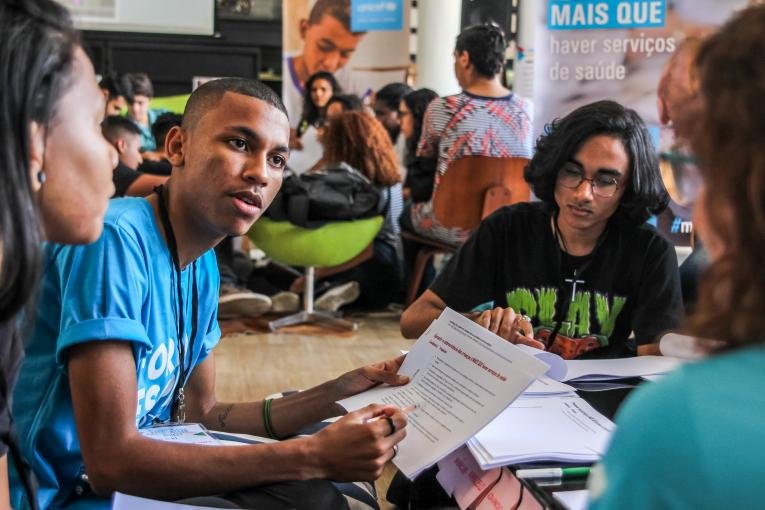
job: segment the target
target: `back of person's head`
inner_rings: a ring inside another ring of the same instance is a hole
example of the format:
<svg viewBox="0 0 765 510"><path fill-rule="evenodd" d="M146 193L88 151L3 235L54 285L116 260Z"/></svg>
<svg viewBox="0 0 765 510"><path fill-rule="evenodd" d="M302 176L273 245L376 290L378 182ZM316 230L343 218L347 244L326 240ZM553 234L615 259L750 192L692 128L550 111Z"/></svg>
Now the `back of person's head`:
<svg viewBox="0 0 765 510"><path fill-rule="evenodd" d="M171 112L167 112L158 116L150 128L158 150L164 150L164 143L168 133L172 127L182 125L182 115Z"/></svg>
<svg viewBox="0 0 765 510"><path fill-rule="evenodd" d="M394 149L387 132L379 121L362 112L350 111L337 116L330 119L321 139L324 149L324 159L332 164L337 164L344 162L362 172L374 183L385 186L389 186L402 181Z"/></svg>
<svg viewBox="0 0 765 510"><path fill-rule="evenodd" d="M765 343L765 273L762 269L762 258L765 250L765 117L765 38L762 31L765 26L765 4L740 11L716 33L703 43L696 60L701 92L692 108L687 109L689 120L685 123L696 127L690 133L693 152L697 156L704 179L706 191L696 205L704 222L696 222L697 232L709 249L711 265L701 281L696 312L691 322L691 332L699 336L726 341L727 345Z"/></svg>
<svg viewBox="0 0 765 510"><path fill-rule="evenodd" d="M356 94L340 94L338 95L333 95L327 105L328 110L331 104L338 103L342 108L343 112L352 111L364 112L364 106L362 101Z"/></svg>
<svg viewBox="0 0 765 510"><path fill-rule="evenodd" d="M150 99L154 97L154 90L153 85L149 77L146 73L128 73L124 75L127 90L125 92L127 101L131 104L136 96L144 96Z"/></svg>
<svg viewBox="0 0 765 510"><path fill-rule="evenodd" d="M555 199L555 188L559 171L565 163L571 160L586 141L595 136L602 135L611 136L621 140L629 157L629 175L625 190L612 220L630 225L636 225L644 222L653 214L657 214L666 208L669 198L658 169L658 158L650 136L643 121L636 112L613 101L604 100L582 106L560 119L556 119L545 127L545 131L537 141L535 153L525 171L525 178L530 184L536 196L554 210L558 209Z"/></svg>
<svg viewBox="0 0 765 510"><path fill-rule="evenodd" d="M79 37L74 30L67 10L56 2L49 0L3 0L0 4L0 171L3 177L0 181L0 324L11 318L26 304L39 278L41 233L36 202L30 176L30 160L31 126L34 121L45 128L56 118L57 101L69 85Z"/></svg>
<svg viewBox="0 0 765 510"><path fill-rule="evenodd" d="M409 93L402 99L411 113L413 121L413 135L407 141L407 157L411 158L415 156L418 143L421 136L423 120L426 111L431 102L439 96L436 92L427 88L422 88Z"/></svg>
<svg viewBox="0 0 765 510"><path fill-rule="evenodd" d="M455 48L457 53L467 52L471 63L478 75L488 78L492 78L501 72L505 63L505 55L507 44L504 33L497 24L481 24L465 28L457 37Z"/></svg>
<svg viewBox="0 0 765 510"><path fill-rule="evenodd" d="M223 78L209 81L202 85L192 92L186 104L182 120L182 125L184 129L192 130L207 111L215 108L226 93L240 94L263 101L280 111L286 116L288 115L285 107L280 97L270 88L261 82L250 78Z"/></svg>
<svg viewBox="0 0 765 510"><path fill-rule="evenodd" d="M698 83L695 71L694 61L704 39L697 37L688 37L679 44L665 66L657 88L660 123L669 125L683 108L683 104L698 92Z"/></svg>
<svg viewBox="0 0 765 510"><path fill-rule="evenodd" d="M375 101L384 103L390 110L397 111L401 100L408 94L414 90L405 83L395 82L396 83L391 83L384 86L375 93Z"/></svg>
<svg viewBox="0 0 765 510"><path fill-rule="evenodd" d="M101 126L102 132L105 138L111 143L116 146L117 140L131 136L141 136L141 131L134 122L127 118L122 116L112 115L113 116L108 116L102 121Z"/></svg>

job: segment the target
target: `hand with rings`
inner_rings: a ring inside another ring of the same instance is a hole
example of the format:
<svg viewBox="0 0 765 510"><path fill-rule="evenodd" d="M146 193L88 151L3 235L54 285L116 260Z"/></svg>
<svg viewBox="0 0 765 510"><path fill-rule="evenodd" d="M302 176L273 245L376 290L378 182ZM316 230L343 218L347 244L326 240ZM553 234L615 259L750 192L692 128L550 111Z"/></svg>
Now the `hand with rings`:
<svg viewBox="0 0 765 510"><path fill-rule="evenodd" d="M504 308L496 307L493 309L484 311L475 318L475 322L501 337L515 344L524 344L539 349L544 349L544 344L533 338L533 329L530 317L518 314L510 307Z"/></svg>

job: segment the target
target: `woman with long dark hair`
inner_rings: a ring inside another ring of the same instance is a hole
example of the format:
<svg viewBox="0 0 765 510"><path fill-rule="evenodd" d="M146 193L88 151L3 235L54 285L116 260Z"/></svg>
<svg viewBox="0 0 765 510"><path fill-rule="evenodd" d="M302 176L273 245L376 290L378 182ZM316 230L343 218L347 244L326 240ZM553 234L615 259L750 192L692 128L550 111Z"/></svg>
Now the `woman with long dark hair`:
<svg viewBox="0 0 765 510"><path fill-rule="evenodd" d="M0 5L0 174L0 346L0 488L0 507L8 507L5 479L7 471L7 451L16 449L9 406L10 395L21 360L22 348L19 332L23 318L20 313L32 301L43 266L43 240L64 243L87 243L99 238L109 197L113 194L112 172L117 160L116 153L102 136L99 124L104 114L104 99L97 85L92 65L82 49L65 8L50 0L4 0ZM28 476L18 454L14 452L13 459L29 499L33 498Z"/></svg>
<svg viewBox="0 0 765 510"><path fill-rule="evenodd" d="M298 137L302 136L310 126L317 128L323 125L325 118L327 105L329 101L333 96L341 93L341 89L336 79L331 73L321 71L312 75L306 83L302 115L298 126L297 133Z"/></svg>
<svg viewBox="0 0 765 510"><path fill-rule="evenodd" d="M761 34L765 21L765 4L742 11L702 44L695 62L700 86L700 94L684 103L681 118L674 121L679 136L688 137L706 185L695 205L695 226L707 249L711 263L701 280L696 307L687 327L697 350L710 357L706 360L686 365L658 382L639 387L619 411L616 431L602 463L590 475L590 496L592 509L683 508L762 508L762 482L765 478L765 432L765 393L765 273L762 269L762 255L765 249L765 39Z"/></svg>
<svg viewBox="0 0 765 510"><path fill-rule="evenodd" d="M434 160L416 157L417 146L421 137L423 121L427 108L433 100L438 97L437 93L427 88L422 88L407 94L400 103L399 110L401 133L406 139L406 151L404 164L407 170L406 179L404 185L404 194L406 198L411 197L413 202L423 202L430 199L432 192L435 173L435 164L426 164Z"/></svg>

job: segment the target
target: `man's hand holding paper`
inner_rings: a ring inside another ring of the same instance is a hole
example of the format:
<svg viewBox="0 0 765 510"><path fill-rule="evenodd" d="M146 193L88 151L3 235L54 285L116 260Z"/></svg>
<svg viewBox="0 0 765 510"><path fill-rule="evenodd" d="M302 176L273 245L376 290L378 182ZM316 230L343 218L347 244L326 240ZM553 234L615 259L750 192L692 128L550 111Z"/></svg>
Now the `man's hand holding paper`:
<svg viewBox="0 0 765 510"><path fill-rule="evenodd" d="M348 410L358 409L372 402L394 405L401 408L414 404L418 408L408 416L407 436L403 439L394 462L406 476L412 478L464 443L504 409L535 379L546 371L548 366L477 324L450 309L446 309L417 341L401 365L399 374L411 377L411 383L401 387L380 386L337 402Z"/></svg>

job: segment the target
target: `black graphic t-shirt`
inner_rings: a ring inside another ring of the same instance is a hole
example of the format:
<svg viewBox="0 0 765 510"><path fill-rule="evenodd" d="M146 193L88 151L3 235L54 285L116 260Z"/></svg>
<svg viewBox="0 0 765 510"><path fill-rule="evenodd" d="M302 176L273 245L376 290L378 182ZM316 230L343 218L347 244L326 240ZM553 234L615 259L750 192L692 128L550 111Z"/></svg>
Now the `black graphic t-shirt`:
<svg viewBox="0 0 765 510"><path fill-rule="evenodd" d="M485 219L430 287L449 307L465 313L492 301L495 306L510 307L532 317L536 337L548 345L548 349L567 358L608 358L636 355L636 346L655 342L662 332L677 327L683 314L676 255L672 246L647 224L636 226L610 225L595 251L584 257L572 257L561 250L551 228L550 215L541 202L518 204L501 209ZM549 341L557 329L554 341Z"/></svg>

